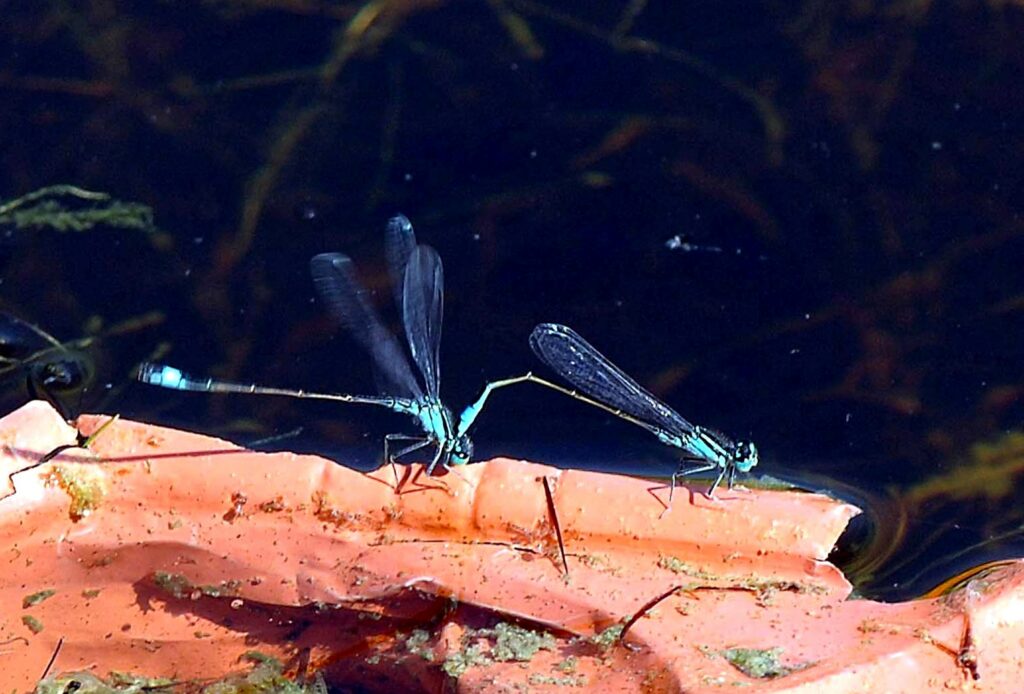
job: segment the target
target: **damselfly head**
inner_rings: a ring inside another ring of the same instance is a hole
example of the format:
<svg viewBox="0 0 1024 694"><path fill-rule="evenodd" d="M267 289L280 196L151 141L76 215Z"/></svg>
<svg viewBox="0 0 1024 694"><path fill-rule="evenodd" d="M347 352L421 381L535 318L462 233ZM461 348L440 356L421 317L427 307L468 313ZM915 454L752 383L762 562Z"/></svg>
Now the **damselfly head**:
<svg viewBox="0 0 1024 694"><path fill-rule="evenodd" d="M83 360L69 358L60 360L34 364L30 370L30 377L34 383L46 391L59 392L80 388L89 380L90 376L87 363Z"/></svg>
<svg viewBox="0 0 1024 694"><path fill-rule="evenodd" d="M734 451L734 461L736 470L743 473L749 472L759 461L759 455L756 447L752 442L742 441L736 444Z"/></svg>
<svg viewBox="0 0 1024 694"><path fill-rule="evenodd" d="M467 434L463 434L458 436L452 449L450 460L451 464L456 465L463 465L467 464L472 460L474 449L473 442Z"/></svg>

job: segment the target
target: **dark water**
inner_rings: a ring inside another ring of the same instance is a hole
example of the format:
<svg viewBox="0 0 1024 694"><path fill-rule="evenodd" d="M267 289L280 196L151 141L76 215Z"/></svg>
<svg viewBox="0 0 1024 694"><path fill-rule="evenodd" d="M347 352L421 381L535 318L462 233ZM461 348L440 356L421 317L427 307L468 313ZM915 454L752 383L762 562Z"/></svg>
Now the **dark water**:
<svg viewBox="0 0 1024 694"><path fill-rule="evenodd" d="M208 431L245 443L303 429L274 447L318 451L373 467L383 434L413 427L405 418L376 411L286 400L170 393L131 382L137 362L154 356L196 373L276 385L362 393L374 390L368 358L320 311L307 270L309 257L325 250L350 254L395 328L382 246L384 221L401 210L444 259L447 289L442 361L444 394L456 408L471 400L486 381L538 368L525 339L536 322L568 323L685 416L759 443L765 473L844 494L871 507L876 539L850 537L842 556L865 594L887 598L914 596L967 567L1024 552L1021 503L1024 292L1024 226L1020 218L1024 143L1019 80L1024 9L996 4L764 3L758 7L699 3L396 2L366 5L290 0L258 2L8 3L0 26L0 201L55 184L72 184L151 207L155 231L100 223L82 232L16 223L10 214L0 228L0 308L65 341L86 336L84 390L71 387L60 398L70 413L100 410ZM503 453L568 466L668 474L675 457L639 430L527 385L495 397L474 432L480 458ZM23 366L5 372L4 410L24 402L34 372ZM63 199L79 213L103 204Z"/></svg>

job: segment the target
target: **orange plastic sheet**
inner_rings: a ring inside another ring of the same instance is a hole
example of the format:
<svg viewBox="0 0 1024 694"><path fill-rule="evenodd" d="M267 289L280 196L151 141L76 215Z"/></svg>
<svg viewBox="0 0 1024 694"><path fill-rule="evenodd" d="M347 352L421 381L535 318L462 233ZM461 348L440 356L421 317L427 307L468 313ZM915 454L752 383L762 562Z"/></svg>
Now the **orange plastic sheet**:
<svg viewBox="0 0 1024 694"><path fill-rule="evenodd" d="M850 585L824 557L857 509L822 495L724 489L715 501L681 488L666 512L666 490L647 480L559 469L501 458L428 478L419 466L404 467L400 494L389 466L366 475L314 456L254 453L215 438L119 420L101 433L87 449L71 449L40 465L43 454L77 437L50 407L37 401L0 420L0 659L0 691L31 691L43 675L88 671L99 677L121 671L176 680L183 691L200 690L203 682L243 671L257 654L282 660L292 674L313 673L369 691L507 690L514 687L535 691L582 687L611 691L720 691L723 686L752 685L759 691L930 691L949 686L1008 692L1019 685L1024 648L1024 564L1006 565L941 598L894 605L849 599ZM110 418L84 415L77 424L86 435ZM558 549L556 518L566 553L567 574Z"/></svg>

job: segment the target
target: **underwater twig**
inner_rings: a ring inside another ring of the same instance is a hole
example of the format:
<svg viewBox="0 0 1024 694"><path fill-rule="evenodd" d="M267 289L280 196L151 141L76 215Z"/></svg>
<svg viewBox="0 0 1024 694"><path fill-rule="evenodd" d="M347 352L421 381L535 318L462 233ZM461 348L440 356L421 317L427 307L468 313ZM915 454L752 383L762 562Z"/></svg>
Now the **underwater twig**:
<svg viewBox="0 0 1024 694"><path fill-rule="evenodd" d="M623 9L619 19L612 31L610 36L615 40L621 40L631 31L636 21L646 8L648 4L648 0L630 0Z"/></svg>
<svg viewBox="0 0 1024 694"><path fill-rule="evenodd" d="M520 49L523 54L527 59L536 61L544 58L544 49L529 25L520 15L509 8L505 0L488 0L488 4L495 13L510 37Z"/></svg>
<svg viewBox="0 0 1024 694"><path fill-rule="evenodd" d="M102 224L117 228L134 229L149 232L157 231L152 209L144 204L117 200L106 193L87 190L70 184L57 184L34 191L0 205L0 223L13 224L17 229L36 228L49 228L62 232L70 231L77 232L85 231ZM56 199L66 197L104 205L72 209Z"/></svg>
<svg viewBox="0 0 1024 694"><path fill-rule="evenodd" d="M509 0L513 4L523 10L580 33L601 41L621 52L651 55L682 64L694 72L717 84L724 89L751 105L761 120L766 138L772 149L772 160L781 158L780 145L785 136L785 125L780 113L772 101L739 80L720 71L702 59L682 49L671 47L647 38L624 36L592 24L532 0Z"/></svg>
<svg viewBox="0 0 1024 694"><path fill-rule="evenodd" d="M376 45L392 33L394 24L413 8L404 6L396 13L392 3L381 0L375 0L366 5L350 19L348 23L336 32L332 51L319 70L319 78L315 92L305 105L297 110L286 109L278 126L278 134L269 147L266 162L251 178L246 187L241 220L238 231L226 244L219 269L221 274L226 274L246 255L255 238L256 229L270 194L276 185L285 166L319 117L327 110L325 98L333 88L341 72L351 58L367 47Z"/></svg>
<svg viewBox="0 0 1024 694"><path fill-rule="evenodd" d="M314 123L325 110L324 105L318 101L303 108L281 131L269 148L266 162L250 179L246 186L241 220L238 232L226 244L225 253L221 254L222 263L218 270L225 275L245 256L254 241L256 228L270 193L276 184L285 165L290 159L292 154Z"/></svg>
<svg viewBox="0 0 1024 694"><path fill-rule="evenodd" d="M106 193L91 191L69 184L57 184L42 188L0 205L0 218L13 210L26 204L46 197L67 195L87 200L102 201L108 200L110 196Z"/></svg>

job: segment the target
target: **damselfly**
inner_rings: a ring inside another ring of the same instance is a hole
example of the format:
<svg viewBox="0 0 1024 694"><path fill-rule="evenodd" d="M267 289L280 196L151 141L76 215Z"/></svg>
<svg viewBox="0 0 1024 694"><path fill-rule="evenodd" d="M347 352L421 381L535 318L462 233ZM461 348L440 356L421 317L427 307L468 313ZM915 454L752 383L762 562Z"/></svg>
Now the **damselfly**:
<svg viewBox="0 0 1024 694"><path fill-rule="evenodd" d="M663 443L682 450L686 454L671 478L670 501L678 477L716 470L718 474L708 493L711 497L723 479L732 487L737 472L749 472L758 462L758 451L753 443L733 440L718 431L694 425L637 383L570 328L557 324L540 324L530 335L530 345L540 359L579 389L582 393L534 377L527 379L553 388L572 397L609 412L651 432ZM696 463L696 467L682 469L685 463Z"/></svg>
<svg viewBox="0 0 1024 694"><path fill-rule="evenodd" d="M59 340L39 326L5 312L0 312L0 388L13 379L24 380L25 390L32 399L46 399L67 421L76 418L87 393L92 390L92 406L96 406L96 392L102 393L102 399L107 401L112 392L109 386L97 390L95 386L97 378L96 347L103 340L135 333L163 322L165 316L158 312L147 313L104 327L92 330L91 334L65 341ZM98 322L91 319L90 324Z"/></svg>
<svg viewBox="0 0 1024 694"><path fill-rule="evenodd" d="M443 311L443 272L441 259L433 247L417 244L411 223L400 214L389 221L386 232L386 251L396 302L402 317L410 352L422 379L422 383L414 376L407 359L393 334L384 327L376 312L366 300L366 291L356 277L353 260L340 253L319 254L311 260L311 273L318 293L333 315L370 354L375 365L380 396L320 393L191 377L171 366L146 363L139 368L138 379L149 384L183 391L260 394L376 405L413 417L424 433L420 435L389 434L384 437L384 460L393 465L397 459L429 446L436 447L427 469L428 476L439 465L445 468L468 463L473 456L473 444L467 433L494 389L531 379L523 376L488 383L477 400L466 408L457 423L449 408L441 400L439 392L440 375L439 352Z"/></svg>
<svg viewBox="0 0 1024 694"><path fill-rule="evenodd" d="M61 342L38 326L7 313L0 312L0 383L12 375L23 378L27 392L32 399L46 399L67 420L76 416L84 391L94 380L94 363L84 350L91 342L91 338L70 342ZM69 404L74 399L75 405Z"/></svg>

